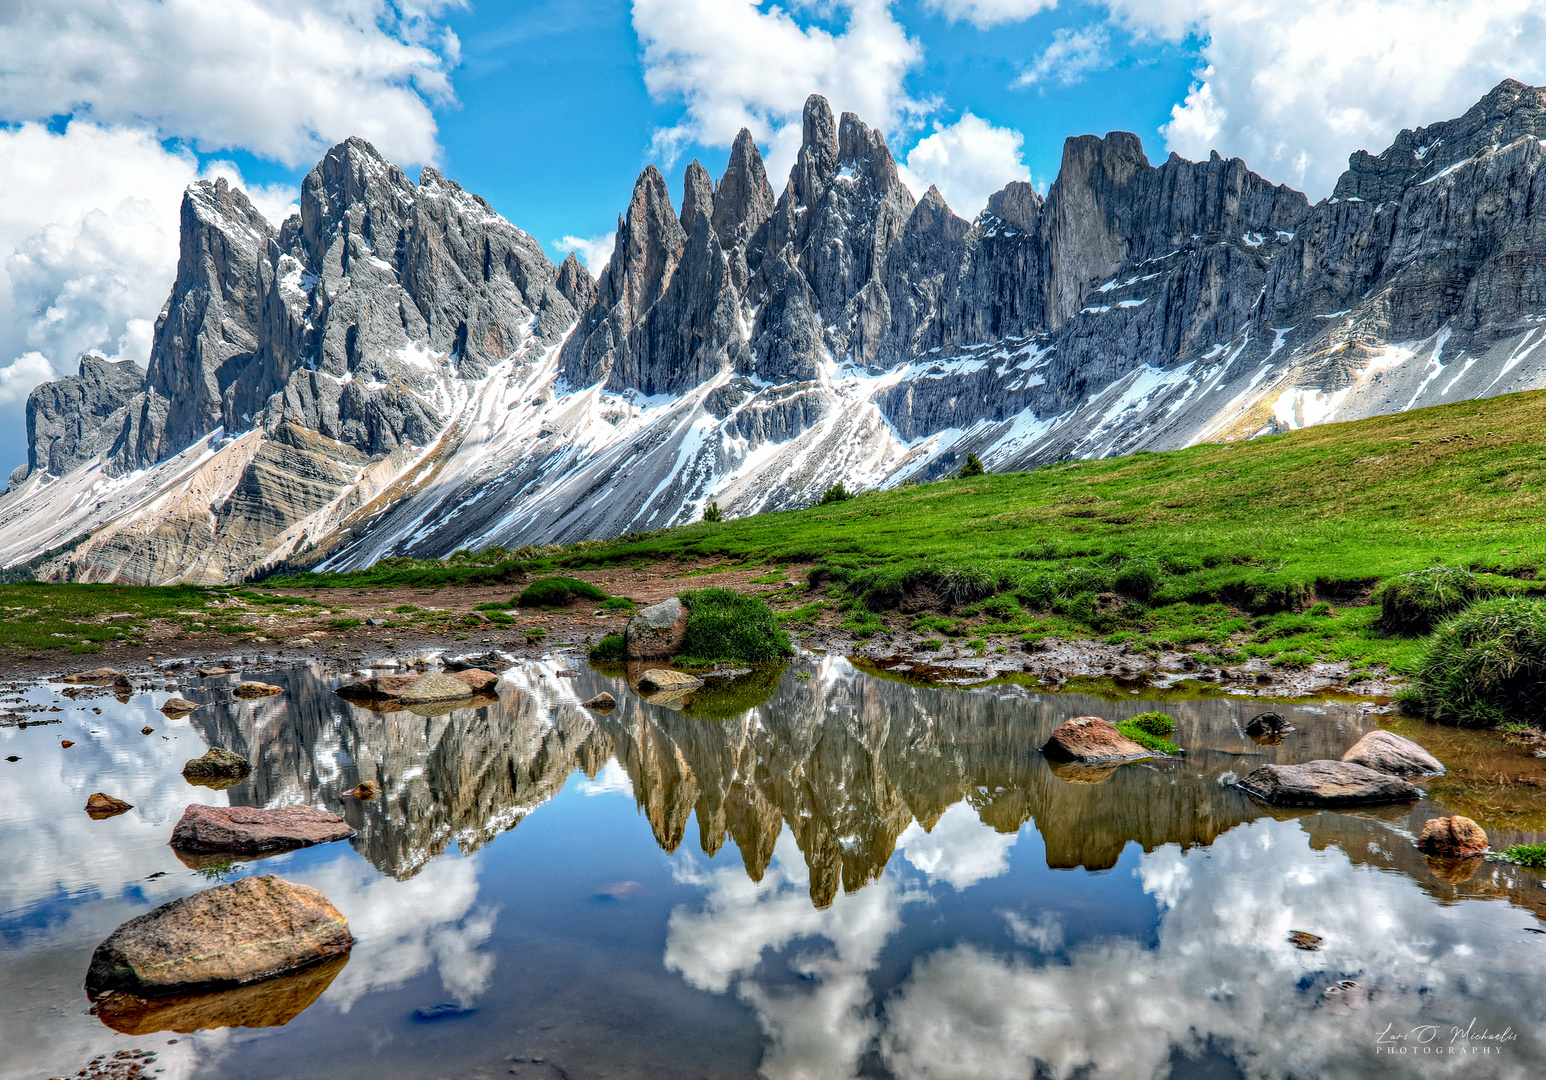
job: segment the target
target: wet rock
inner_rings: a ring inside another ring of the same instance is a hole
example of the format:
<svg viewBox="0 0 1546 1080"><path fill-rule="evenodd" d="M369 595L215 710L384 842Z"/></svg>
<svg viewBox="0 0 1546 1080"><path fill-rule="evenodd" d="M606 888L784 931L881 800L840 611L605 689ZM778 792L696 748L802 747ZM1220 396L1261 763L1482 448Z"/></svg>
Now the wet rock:
<svg viewBox="0 0 1546 1080"><path fill-rule="evenodd" d="M228 990L199 994L183 994L151 998L113 991L97 1000L95 1011L100 1022L112 1029L135 1037L164 1031L186 1033L223 1028L255 1028L284 1026L313 1004L349 962L347 952L294 972Z"/></svg>
<svg viewBox="0 0 1546 1080"><path fill-rule="evenodd" d="M1453 857L1426 855L1424 860L1429 870L1435 877L1452 885L1463 884L1471 879L1485 864L1486 860L1479 855L1470 857Z"/></svg>
<svg viewBox="0 0 1546 1080"><path fill-rule="evenodd" d="M143 735L148 735L153 733L154 729L147 725L140 730Z"/></svg>
<svg viewBox="0 0 1546 1080"><path fill-rule="evenodd" d="M61 743L62 748L68 749L74 745L74 741L70 740L62 740Z"/></svg>
<svg viewBox="0 0 1546 1080"><path fill-rule="evenodd" d="M340 696L352 700L394 700L400 698L405 690L417 681L418 676L406 675L381 675L341 686L334 692Z"/></svg>
<svg viewBox="0 0 1546 1080"><path fill-rule="evenodd" d="M252 699L278 695L284 692L282 687L256 681L243 681L232 692L237 698Z"/></svg>
<svg viewBox="0 0 1546 1080"><path fill-rule="evenodd" d="M230 675L235 673L234 669L229 669L219 665L197 667L197 673L202 677L209 678Z"/></svg>
<svg viewBox="0 0 1546 1080"><path fill-rule="evenodd" d="M254 983L344 954L354 945L346 919L317 890L269 875L221 885L171 902L123 924L95 950L86 978L86 988L94 997L109 991L125 991L145 998Z"/></svg>
<svg viewBox="0 0 1546 1080"><path fill-rule="evenodd" d="M432 673L420 677L412 682L402 693L399 700L405 705L428 704L457 701L470 697L473 691L467 684L445 674L439 673Z"/></svg>
<svg viewBox="0 0 1546 1080"><path fill-rule="evenodd" d="M1074 718L1061 723L1040 749L1049 760L1087 764L1115 763L1159 756L1120 733L1112 723L1100 717L1087 716Z"/></svg>
<svg viewBox="0 0 1546 1080"><path fill-rule="evenodd" d="M1464 858L1481 854L1489 849L1489 840L1484 830L1473 820L1467 817L1456 815L1430 819L1424 824L1418 843L1419 850L1429 855L1453 858Z"/></svg>
<svg viewBox="0 0 1546 1080"><path fill-rule="evenodd" d="M1318 951L1322 946L1324 939L1320 936L1303 931L1289 931L1287 940L1296 948L1305 951Z"/></svg>
<svg viewBox="0 0 1546 1080"><path fill-rule="evenodd" d="M18 756L14 755L10 755L5 758L9 762L16 762L22 759Z"/></svg>
<svg viewBox="0 0 1546 1080"><path fill-rule="evenodd" d="M505 660L497 651L491 651L481 654L468 654L442 659L442 665L447 673L451 673L475 669L490 671L503 671L507 665Z"/></svg>
<svg viewBox="0 0 1546 1080"><path fill-rule="evenodd" d="M83 683L106 684L113 682L121 673L109 667L105 667L66 676L60 681L77 684Z"/></svg>
<svg viewBox="0 0 1546 1080"><path fill-rule="evenodd" d="M307 806L261 808L240 806L218 807L195 804L187 807L173 832L171 844L174 848L196 852L222 852L236 854L263 854L352 838L356 833L343 818L324 810Z"/></svg>
<svg viewBox="0 0 1546 1080"><path fill-rule="evenodd" d="M449 673L449 678L462 683L475 692L480 693L493 693L500 677L484 669L470 668Z"/></svg>
<svg viewBox="0 0 1546 1080"><path fill-rule="evenodd" d="M127 675L120 673L113 680L112 684L116 689L127 690L132 689L132 685L130 680Z"/></svg>
<svg viewBox="0 0 1546 1080"><path fill-rule="evenodd" d="M1352 762L1321 760L1295 765L1262 765L1238 783L1249 794L1272 806L1341 807L1373 805L1414 801L1423 795L1419 788L1400 778Z"/></svg>
<svg viewBox="0 0 1546 1080"><path fill-rule="evenodd" d="M1280 714L1275 712L1264 712L1251 719L1245 727L1246 734L1253 738L1266 735L1280 735L1295 731L1294 727Z"/></svg>
<svg viewBox="0 0 1546 1080"><path fill-rule="evenodd" d="M174 697L162 704L160 711L171 719L187 715L200 707L198 704L179 697Z"/></svg>
<svg viewBox="0 0 1546 1080"><path fill-rule="evenodd" d="M114 797L99 792L91 795L88 799L84 809L93 819L103 819L124 813L132 809L132 805Z"/></svg>
<svg viewBox="0 0 1546 1080"><path fill-rule="evenodd" d="M582 707L597 711L607 712L616 708L618 702L609 692L603 692L582 703Z"/></svg>
<svg viewBox="0 0 1546 1080"><path fill-rule="evenodd" d="M1383 772L1400 776L1431 776L1443 774L1446 770L1442 763L1417 743L1389 731L1375 730L1366 734L1343 755L1342 760L1359 764Z"/></svg>
<svg viewBox="0 0 1546 1080"><path fill-rule="evenodd" d="M670 669L653 669L643 673L638 680L637 687L643 694L651 694L663 692L682 692L700 688L704 681L688 674Z"/></svg>
<svg viewBox="0 0 1546 1080"><path fill-rule="evenodd" d="M676 655L684 643L689 612L679 599L674 597L642 609L629 620L625 632L625 654L628 659L665 659Z"/></svg>
<svg viewBox="0 0 1546 1080"><path fill-rule="evenodd" d="M213 747L202 757L187 761L182 771L183 777L196 782L207 780L240 779L251 773L251 765L247 760L223 748Z"/></svg>
<svg viewBox="0 0 1546 1080"><path fill-rule="evenodd" d="M352 797L362 801L369 801L375 798L379 791L378 785L372 781L364 781L343 794L348 797Z"/></svg>

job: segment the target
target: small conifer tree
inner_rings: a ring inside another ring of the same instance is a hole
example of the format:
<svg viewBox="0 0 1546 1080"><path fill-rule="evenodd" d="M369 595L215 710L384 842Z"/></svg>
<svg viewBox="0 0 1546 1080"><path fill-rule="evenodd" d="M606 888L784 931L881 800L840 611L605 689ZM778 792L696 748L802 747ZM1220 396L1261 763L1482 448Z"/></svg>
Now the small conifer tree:
<svg viewBox="0 0 1546 1080"><path fill-rule="evenodd" d="M967 459L956 476L961 479L984 475L987 471L976 453L972 452L967 455Z"/></svg>
<svg viewBox="0 0 1546 1080"><path fill-rule="evenodd" d="M702 520L706 522L719 522L723 520L723 515L716 501L709 504L703 512Z"/></svg>

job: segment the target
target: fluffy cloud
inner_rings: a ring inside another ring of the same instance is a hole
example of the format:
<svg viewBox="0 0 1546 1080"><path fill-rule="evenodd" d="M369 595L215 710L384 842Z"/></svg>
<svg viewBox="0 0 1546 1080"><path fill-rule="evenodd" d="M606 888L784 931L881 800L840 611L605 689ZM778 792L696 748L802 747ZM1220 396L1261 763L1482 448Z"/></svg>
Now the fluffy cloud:
<svg viewBox="0 0 1546 1080"><path fill-rule="evenodd" d="M922 139L909 153L899 169L904 181L919 196L932 184L937 186L949 205L959 214L970 219L983 209L989 195L1013 180L1030 180L1030 174L1022 159L1023 135L1014 129L997 127L967 111L954 125L936 127L934 133Z"/></svg>
<svg viewBox="0 0 1546 1080"><path fill-rule="evenodd" d="M1054 82L1063 86L1073 85L1081 81L1088 72L1108 67L1112 64L1108 53L1109 33L1104 26L1094 25L1081 28L1060 28L1054 32L1052 43L1011 84L1015 87L1026 87Z"/></svg>
<svg viewBox="0 0 1546 1080"><path fill-rule="evenodd" d="M894 133L931 107L908 96L902 86L905 74L922 59L921 45L895 19L887 0L835 0L829 7L847 17L840 32L801 23L777 5L764 11L755 0L634 0L633 24L643 46L646 88L658 100L683 100L687 110L681 122L656 133L654 151L672 160L684 144L728 145L743 126L768 148L769 179L779 188L799 148L803 102L811 92L826 95L835 111L854 111L872 125ZM798 0L795 7L815 6Z"/></svg>
<svg viewBox="0 0 1546 1080"><path fill-rule="evenodd" d="M1018 838L1018 833L1002 834L982 822L973 808L963 802L952 806L943 813L931 831L926 831L915 820L899 837L897 846L909 862L932 882L944 882L959 890L1005 873L1009 864L1009 852Z"/></svg>
<svg viewBox="0 0 1546 1080"><path fill-rule="evenodd" d="M924 9L943 14L949 21L967 21L979 29L985 29L998 24L1025 19L1042 11L1056 7L1056 0L925 0Z"/></svg>
<svg viewBox="0 0 1546 1080"><path fill-rule="evenodd" d="M449 98L448 68L456 59L457 41L431 21L441 4L395 4L380 0L46 0L13 7L0 21L0 54L8 57L0 75L0 117L13 121L71 114L101 123L154 128L163 136L186 139L205 151L237 146L294 165L307 164L331 143L349 135L364 135L395 160L430 161L436 156L436 127L428 102Z"/></svg>
<svg viewBox="0 0 1546 1080"><path fill-rule="evenodd" d="M553 246L561 253L573 252L587 268L593 277L598 277L609 263L615 244L616 236L615 232L609 232L598 236L587 238L571 235L566 235L555 241Z"/></svg>
<svg viewBox="0 0 1546 1080"><path fill-rule="evenodd" d="M1127 29L1177 42L1192 34L1205 43L1195 83L1162 131L1170 148L1190 158L1206 157L1211 148L1240 157L1267 176L1303 187L1313 198L1328 194L1353 150L1381 151L1399 130L1457 116L1506 76L1539 83L1546 71L1539 43L1546 35L1546 4L1539 0L1265 0L1247 5L1225 0L1111 0L1109 7Z"/></svg>
<svg viewBox="0 0 1546 1080"><path fill-rule="evenodd" d="M0 132L0 189L27 195L0 201L0 313L0 363L0 410L0 418L13 417L33 385L72 372L79 354L95 349L115 358L147 363L155 317L168 293L177 260L179 211L182 191L194 178L222 175L248 190L265 214L284 215L295 194L292 189L249 187L233 164L217 162L203 168L190 152L166 150L152 133L73 121L60 133L31 122ZM6 421L7 429L19 435L21 423Z"/></svg>

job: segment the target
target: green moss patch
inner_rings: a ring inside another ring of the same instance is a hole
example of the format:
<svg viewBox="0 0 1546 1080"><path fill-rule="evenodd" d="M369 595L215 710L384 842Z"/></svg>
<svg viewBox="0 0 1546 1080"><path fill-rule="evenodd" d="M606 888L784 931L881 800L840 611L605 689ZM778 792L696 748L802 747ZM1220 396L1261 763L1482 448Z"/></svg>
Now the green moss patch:
<svg viewBox="0 0 1546 1080"><path fill-rule="evenodd" d="M1546 600L1509 597L1480 602L1442 625L1433 635L1419 665L1412 691L1402 697L1402 708L1439 723L1470 727L1494 727L1510 722L1537 723L1546 712Z"/></svg>
<svg viewBox="0 0 1546 1080"><path fill-rule="evenodd" d="M1164 712L1150 711L1119 722L1115 725L1120 733L1150 750L1174 756L1183 750L1167 738L1174 732L1174 719Z"/></svg>
<svg viewBox="0 0 1546 1080"><path fill-rule="evenodd" d="M709 588L684 592L679 597L689 610L686 638L678 662L685 664L708 664L722 662L759 663L779 660L794 654L788 635L779 626L769 606L761 599L742 595L726 588Z"/></svg>
<svg viewBox="0 0 1546 1080"><path fill-rule="evenodd" d="M606 593L595 585L570 577L556 576L539 579L531 583L516 599L517 605L523 607L558 608L567 606L580 600L603 603L611 598Z"/></svg>

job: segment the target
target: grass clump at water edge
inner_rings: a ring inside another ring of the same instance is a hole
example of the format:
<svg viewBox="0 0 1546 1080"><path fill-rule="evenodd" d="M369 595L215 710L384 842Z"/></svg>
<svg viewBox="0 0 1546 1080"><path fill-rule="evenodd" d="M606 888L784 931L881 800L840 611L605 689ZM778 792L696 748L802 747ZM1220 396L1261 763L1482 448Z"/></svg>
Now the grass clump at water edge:
<svg viewBox="0 0 1546 1080"><path fill-rule="evenodd" d="M610 599L608 594L595 585L572 577L556 576L539 579L531 583L516 599L516 605L523 607L562 608L582 599L602 603Z"/></svg>
<svg viewBox="0 0 1546 1080"><path fill-rule="evenodd" d="M1481 602L1443 624L1435 633L1419 663L1413 686L1400 699L1404 710L1439 723L1468 727L1494 727L1511 722L1535 723L1546 709L1546 600L1510 597Z"/></svg>
<svg viewBox="0 0 1546 1080"><path fill-rule="evenodd" d="M1499 853L1499 858L1524 867L1538 869L1546 869L1546 844L1523 844L1512 846Z"/></svg>
<svg viewBox="0 0 1546 1080"><path fill-rule="evenodd" d="M1169 755L1183 753L1182 749L1167 738L1174 732L1174 719L1164 712L1152 711L1137 715L1116 724L1118 731L1128 738L1150 750Z"/></svg>
<svg viewBox="0 0 1546 1080"><path fill-rule="evenodd" d="M706 664L720 662L760 663L782 659L794 653L788 635L780 628L767 602L724 588L709 588L680 593L680 600L689 610L685 641L676 662L687 664Z"/></svg>

